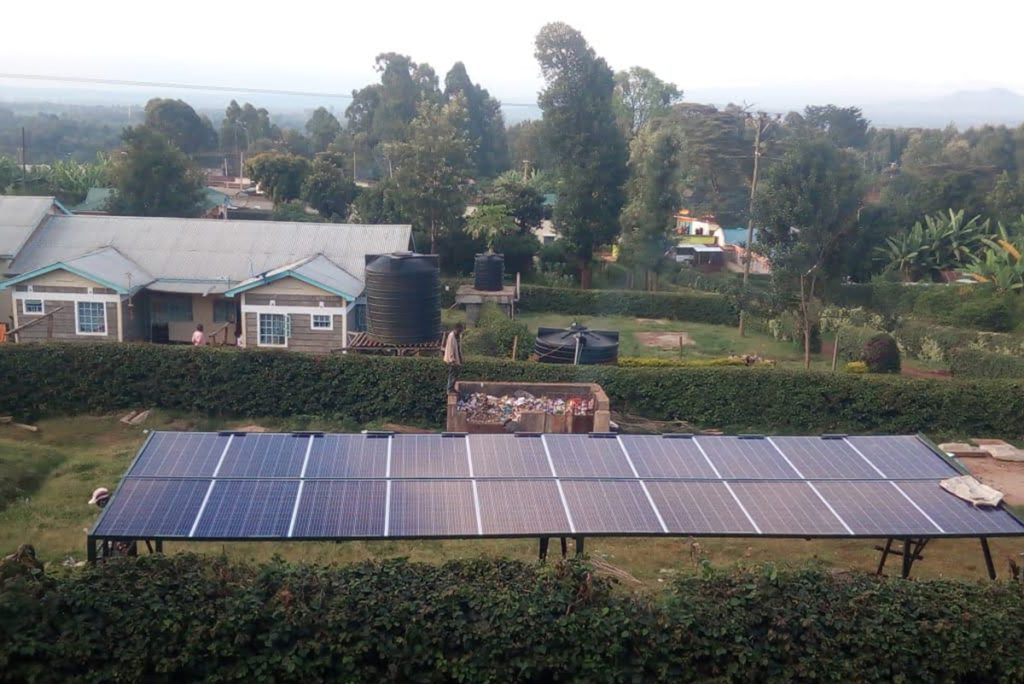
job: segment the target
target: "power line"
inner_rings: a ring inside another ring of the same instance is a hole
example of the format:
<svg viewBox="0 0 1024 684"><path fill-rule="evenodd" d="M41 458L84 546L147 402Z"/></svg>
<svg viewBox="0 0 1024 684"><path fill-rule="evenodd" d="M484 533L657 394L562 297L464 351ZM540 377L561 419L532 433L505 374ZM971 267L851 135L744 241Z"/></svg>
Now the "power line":
<svg viewBox="0 0 1024 684"><path fill-rule="evenodd" d="M312 97L343 99L353 99L352 94L339 93L283 90L246 87L220 86L166 82L126 80L83 77L30 74L0 73L0 79L7 79L83 83L116 86L165 88L205 91ZM536 107L536 103L512 103L500 102L503 107Z"/></svg>

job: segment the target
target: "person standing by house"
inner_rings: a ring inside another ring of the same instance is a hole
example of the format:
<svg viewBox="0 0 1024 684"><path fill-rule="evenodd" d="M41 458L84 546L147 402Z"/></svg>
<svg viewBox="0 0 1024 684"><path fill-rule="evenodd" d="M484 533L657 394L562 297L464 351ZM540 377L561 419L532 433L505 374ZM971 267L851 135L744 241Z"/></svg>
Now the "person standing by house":
<svg viewBox="0 0 1024 684"><path fill-rule="evenodd" d="M206 343L206 338L203 323L198 323L192 336L191 341L193 346L204 346Z"/></svg>
<svg viewBox="0 0 1024 684"><path fill-rule="evenodd" d="M457 322L452 330L447 336L444 351L444 361L447 367L447 392L452 392L458 377L463 362L461 348L461 335L464 327L462 322Z"/></svg>

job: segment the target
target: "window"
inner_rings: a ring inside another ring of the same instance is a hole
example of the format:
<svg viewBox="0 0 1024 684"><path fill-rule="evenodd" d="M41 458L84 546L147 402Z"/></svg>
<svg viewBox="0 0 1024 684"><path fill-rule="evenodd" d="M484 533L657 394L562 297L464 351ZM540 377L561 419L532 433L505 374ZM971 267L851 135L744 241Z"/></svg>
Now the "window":
<svg viewBox="0 0 1024 684"><path fill-rule="evenodd" d="M238 319L237 312L237 301L229 299L221 299L213 301L213 321L219 323L236 321Z"/></svg>
<svg viewBox="0 0 1024 684"><path fill-rule="evenodd" d="M329 314L311 314L311 328L314 330L333 330L333 316Z"/></svg>
<svg viewBox="0 0 1024 684"><path fill-rule="evenodd" d="M173 322L193 321L192 302L192 295L183 295L164 294L151 296L151 322L158 324Z"/></svg>
<svg viewBox="0 0 1024 684"><path fill-rule="evenodd" d="M39 315L44 313L44 308L43 301L39 299L22 299L22 313L28 315Z"/></svg>
<svg viewBox="0 0 1024 684"><path fill-rule="evenodd" d="M106 310L106 306L104 302L95 302L83 301L76 304L76 330L77 334L86 335L105 335L107 331Z"/></svg>
<svg viewBox="0 0 1024 684"><path fill-rule="evenodd" d="M286 314L276 314L258 313L258 346L287 346L288 328L288 322Z"/></svg>

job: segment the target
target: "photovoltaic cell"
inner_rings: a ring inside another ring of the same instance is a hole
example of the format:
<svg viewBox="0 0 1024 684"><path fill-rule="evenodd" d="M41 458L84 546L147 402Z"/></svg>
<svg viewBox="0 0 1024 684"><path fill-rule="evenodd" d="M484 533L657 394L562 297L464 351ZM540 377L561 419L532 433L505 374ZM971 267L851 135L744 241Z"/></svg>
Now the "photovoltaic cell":
<svg viewBox="0 0 1024 684"><path fill-rule="evenodd" d="M380 480L304 480L303 487L292 536L314 538L361 537L380 537L384 534L386 482Z"/></svg>
<svg viewBox="0 0 1024 684"><path fill-rule="evenodd" d="M433 481L411 480L392 481L389 520L389 536L469 536L478 534L472 490L472 482L468 480L437 480Z"/></svg>
<svg viewBox="0 0 1024 684"><path fill-rule="evenodd" d="M397 435L392 438L391 478L453 478L469 476L468 453L466 449L466 438L460 436L444 437L440 435Z"/></svg>
<svg viewBox="0 0 1024 684"><path fill-rule="evenodd" d="M638 481L580 480L562 480L562 486L576 532L582 534L661 533L662 529L656 515Z"/></svg>
<svg viewBox="0 0 1024 684"><path fill-rule="evenodd" d="M551 477L551 472L541 439L537 437L517 437L506 435L471 434L467 437L471 452L473 465L473 475L478 478L499 477Z"/></svg>
<svg viewBox="0 0 1024 684"><path fill-rule="evenodd" d="M282 537L287 536L299 484L299 480L217 480L214 485L193 537Z"/></svg>
<svg viewBox="0 0 1024 684"><path fill-rule="evenodd" d="M847 438L848 442L859 451L883 473L886 479L942 479L959 475L957 471L914 436L861 436Z"/></svg>
<svg viewBox="0 0 1024 684"><path fill-rule="evenodd" d="M799 477L767 439L760 438L752 439L742 439L735 437L696 437L694 439L703 449L724 479L795 479Z"/></svg>
<svg viewBox="0 0 1024 684"><path fill-rule="evenodd" d="M570 530L555 480L521 480L484 480L477 483L481 514L483 534L568 534Z"/></svg>
<svg viewBox="0 0 1024 684"><path fill-rule="evenodd" d="M217 478L299 478L310 437L306 435L276 434L255 434L235 435L217 474Z"/></svg>
<svg viewBox="0 0 1024 684"><path fill-rule="evenodd" d="M762 533L799 536L838 535L849 535L839 520L815 494L807 482L733 482L731 487Z"/></svg>
<svg viewBox="0 0 1024 684"><path fill-rule="evenodd" d="M874 469L847 443L841 439L825 439L818 437L773 437L772 440L806 479L881 479L881 475Z"/></svg>
<svg viewBox="0 0 1024 684"><path fill-rule="evenodd" d="M388 438L376 437L369 437L365 435L326 435L321 438L314 439L305 474L305 478L385 478L388 444Z"/></svg>
<svg viewBox="0 0 1024 684"><path fill-rule="evenodd" d="M659 436L621 436L622 440L638 473L641 478L716 479L714 471L691 438L666 438Z"/></svg>
<svg viewBox="0 0 1024 684"><path fill-rule="evenodd" d="M937 482L917 481L900 481L895 483L904 491L948 534L963 534L976 535L1006 533L1021 533L1024 529L1006 510L976 507L942 489Z"/></svg>
<svg viewBox="0 0 1024 684"><path fill-rule="evenodd" d="M856 482L817 482L816 486L820 492L856 534L883 536L913 535L930 536L940 531L905 497L889 481L860 481Z"/></svg>
<svg viewBox="0 0 1024 684"><path fill-rule="evenodd" d="M723 482L701 482L661 481L650 480L646 485L670 533L689 534L754 534L755 528L737 505Z"/></svg>
<svg viewBox="0 0 1024 684"><path fill-rule="evenodd" d="M130 477L211 477L229 437L212 433L154 432L129 474Z"/></svg>
<svg viewBox="0 0 1024 684"><path fill-rule="evenodd" d="M188 535L210 484L210 480L190 480L126 479L112 497L95 532L96 535L129 536L137 538L184 537Z"/></svg>
<svg viewBox="0 0 1024 684"><path fill-rule="evenodd" d="M550 434L544 436L557 477L580 477L629 478L634 476L617 440L613 438L595 437L572 434Z"/></svg>

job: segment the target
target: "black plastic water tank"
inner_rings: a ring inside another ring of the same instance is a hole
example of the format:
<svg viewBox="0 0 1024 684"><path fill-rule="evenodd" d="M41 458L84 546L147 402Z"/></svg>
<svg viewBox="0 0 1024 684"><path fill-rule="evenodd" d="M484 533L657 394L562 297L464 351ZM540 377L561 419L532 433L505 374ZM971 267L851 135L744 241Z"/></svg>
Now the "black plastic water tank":
<svg viewBox="0 0 1024 684"><path fill-rule="evenodd" d="M540 362L570 364L576 363L578 353L578 364L617 364L619 337L619 333L614 331L592 331L583 326L573 324L569 329L539 328L535 343L535 352Z"/></svg>
<svg viewBox="0 0 1024 684"><path fill-rule="evenodd" d="M502 254L477 254L474 263L474 289L484 291L499 291L503 289L504 267L504 259Z"/></svg>
<svg viewBox="0 0 1024 684"><path fill-rule="evenodd" d="M408 251L368 258L365 271L366 289L366 312L367 332L382 342L393 344L412 344L437 340L441 333L440 290L440 277L438 257L434 255L418 255Z"/></svg>

